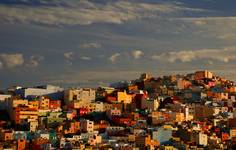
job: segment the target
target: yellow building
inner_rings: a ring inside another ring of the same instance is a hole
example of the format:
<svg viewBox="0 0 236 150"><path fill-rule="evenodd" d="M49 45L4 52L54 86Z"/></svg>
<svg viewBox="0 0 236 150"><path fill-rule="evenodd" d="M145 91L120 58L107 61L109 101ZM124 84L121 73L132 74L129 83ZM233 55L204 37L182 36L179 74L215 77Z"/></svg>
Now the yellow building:
<svg viewBox="0 0 236 150"><path fill-rule="evenodd" d="M78 102L82 104L79 105L80 108L84 108L88 110L87 111L90 113L91 112L101 112L105 111L104 106L104 104L102 103L97 103L99 102L93 103L88 103Z"/></svg>
<svg viewBox="0 0 236 150"><path fill-rule="evenodd" d="M102 87L102 89L104 89L107 94L111 94L112 93L115 91L115 88L109 87Z"/></svg>
<svg viewBox="0 0 236 150"><path fill-rule="evenodd" d="M133 134L129 134L128 137L128 141L131 142L135 142L135 135Z"/></svg>
<svg viewBox="0 0 236 150"><path fill-rule="evenodd" d="M117 92L117 101L120 102L127 103L131 103L132 101L132 95L127 94L125 90L124 92Z"/></svg>
<svg viewBox="0 0 236 150"><path fill-rule="evenodd" d="M176 113L176 117L175 121L177 122L181 122L185 120L184 113Z"/></svg>
<svg viewBox="0 0 236 150"><path fill-rule="evenodd" d="M230 137L231 139L236 137L236 129L230 129Z"/></svg>
<svg viewBox="0 0 236 150"><path fill-rule="evenodd" d="M24 100L20 99L22 100L17 99L13 99L12 102L11 106L12 108L16 108L18 106L27 106L28 104L28 100Z"/></svg>
<svg viewBox="0 0 236 150"><path fill-rule="evenodd" d="M164 146L164 150L175 150L174 146Z"/></svg>
<svg viewBox="0 0 236 150"><path fill-rule="evenodd" d="M46 98L42 98L39 102L39 108L42 109L46 110L49 109L50 100Z"/></svg>
<svg viewBox="0 0 236 150"><path fill-rule="evenodd" d="M109 110L113 108L113 105L112 104L104 103L104 111L105 111Z"/></svg>
<svg viewBox="0 0 236 150"><path fill-rule="evenodd" d="M174 128L170 125L163 125L163 128L166 129L171 129Z"/></svg>
<svg viewBox="0 0 236 150"><path fill-rule="evenodd" d="M29 101L28 104L29 109L32 110L38 110L39 106L39 102L37 101Z"/></svg>

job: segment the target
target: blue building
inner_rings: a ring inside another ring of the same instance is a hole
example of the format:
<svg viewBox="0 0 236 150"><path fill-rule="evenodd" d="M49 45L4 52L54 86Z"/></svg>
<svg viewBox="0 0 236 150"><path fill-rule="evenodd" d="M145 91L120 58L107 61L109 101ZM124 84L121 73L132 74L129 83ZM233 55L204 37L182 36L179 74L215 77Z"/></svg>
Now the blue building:
<svg viewBox="0 0 236 150"><path fill-rule="evenodd" d="M152 132L152 135L154 140L158 140L160 143L162 145L168 142L172 137L172 129L160 127L161 128L159 128L155 131Z"/></svg>

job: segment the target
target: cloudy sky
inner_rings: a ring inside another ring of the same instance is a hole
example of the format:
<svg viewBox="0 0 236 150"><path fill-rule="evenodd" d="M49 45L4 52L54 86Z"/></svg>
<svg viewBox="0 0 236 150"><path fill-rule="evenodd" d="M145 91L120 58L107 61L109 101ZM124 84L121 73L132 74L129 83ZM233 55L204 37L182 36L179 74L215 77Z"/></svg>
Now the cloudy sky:
<svg viewBox="0 0 236 150"><path fill-rule="evenodd" d="M23 85L28 86L47 83L59 85L73 85L88 86L105 85L111 81L135 79L143 72L149 72L156 76L174 73L188 73L197 70L207 69L232 80L236 81L236 15L236 0L80 0L0 0L0 88L3 88L14 85Z"/></svg>

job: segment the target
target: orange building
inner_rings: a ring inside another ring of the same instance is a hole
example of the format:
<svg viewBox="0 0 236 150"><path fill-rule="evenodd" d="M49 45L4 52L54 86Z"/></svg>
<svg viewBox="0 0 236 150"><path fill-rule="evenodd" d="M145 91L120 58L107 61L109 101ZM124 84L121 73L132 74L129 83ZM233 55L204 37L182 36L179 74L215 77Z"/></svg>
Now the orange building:
<svg viewBox="0 0 236 150"><path fill-rule="evenodd" d="M32 110L38 110L39 106L39 102L37 101L29 101L28 104L29 109Z"/></svg>
<svg viewBox="0 0 236 150"><path fill-rule="evenodd" d="M227 90L226 88L226 92L232 93L236 93L236 86L231 86L233 87L229 87Z"/></svg>
<svg viewBox="0 0 236 150"><path fill-rule="evenodd" d="M38 121L38 111L30 110L26 107L16 107L13 111L12 116L12 120L14 120L16 124L22 123L20 122L24 120L28 122L34 121Z"/></svg>
<svg viewBox="0 0 236 150"><path fill-rule="evenodd" d="M181 78L182 79L178 79L177 81L177 85L178 89L184 89L188 88L191 84L191 82Z"/></svg>
<svg viewBox="0 0 236 150"><path fill-rule="evenodd" d="M19 139L17 143L18 147L17 149L20 150L26 150L27 148L27 141L24 139Z"/></svg>
<svg viewBox="0 0 236 150"><path fill-rule="evenodd" d="M228 97L228 93L216 93L209 91L207 91L207 96L210 97L215 98L217 100L228 99L229 95Z"/></svg>
<svg viewBox="0 0 236 150"><path fill-rule="evenodd" d="M13 132L8 130L9 131L2 131L0 135L1 140L5 141L9 141L13 140Z"/></svg>
<svg viewBox="0 0 236 150"><path fill-rule="evenodd" d="M74 122L71 122L69 128L65 130L64 129L65 134L69 134L69 133L73 134L80 130L80 122L76 122L78 121Z"/></svg>
<svg viewBox="0 0 236 150"><path fill-rule="evenodd" d="M175 122L181 122L185 120L184 113L176 113L175 120Z"/></svg>
<svg viewBox="0 0 236 150"><path fill-rule="evenodd" d="M209 78L209 79L213 78L213 73L210 72L206 70L204 71L199 71L195 72L195 80L200 80L205 78Z"/></svg>

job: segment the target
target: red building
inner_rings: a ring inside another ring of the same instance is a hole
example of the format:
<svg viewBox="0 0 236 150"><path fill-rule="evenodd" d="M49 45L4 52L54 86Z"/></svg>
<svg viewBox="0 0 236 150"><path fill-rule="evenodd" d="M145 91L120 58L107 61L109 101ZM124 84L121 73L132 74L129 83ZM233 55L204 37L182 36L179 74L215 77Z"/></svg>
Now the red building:
<svg viewBox="0 0 236 150"><path fill-rule="evenodd" d="M61 101L59 100L50 100L49 105L49 109L57 109L61 108Z"/></svg>
<svg viewBox="0 0 236 150"><path fill-rule="evenodd" d="M223 142L228 140L230 136L229 135L228 133L222 133L222 140Z"/></svg>
<svg viewBox="0 0 236 150"><path fill-rule="evenodd" d="M88 114L88 109L86 108L80 108L79 111L79 116L83 116L87 114Z"/></svg>
<svg viewBox="0 0 236 150"><path fill-rule="evenodd" d="M130 126L134 125L135 121L132 121L132 119L128 117L112 117L112 121L118 125L123 125Z"/></svg>
<svg viewBox="0 0 236 150"><path fill-rule="evenodd" d="M106 100L108 103L112 103L117 101L117 98L114 96L108 96L107 95Z"/></svg>

